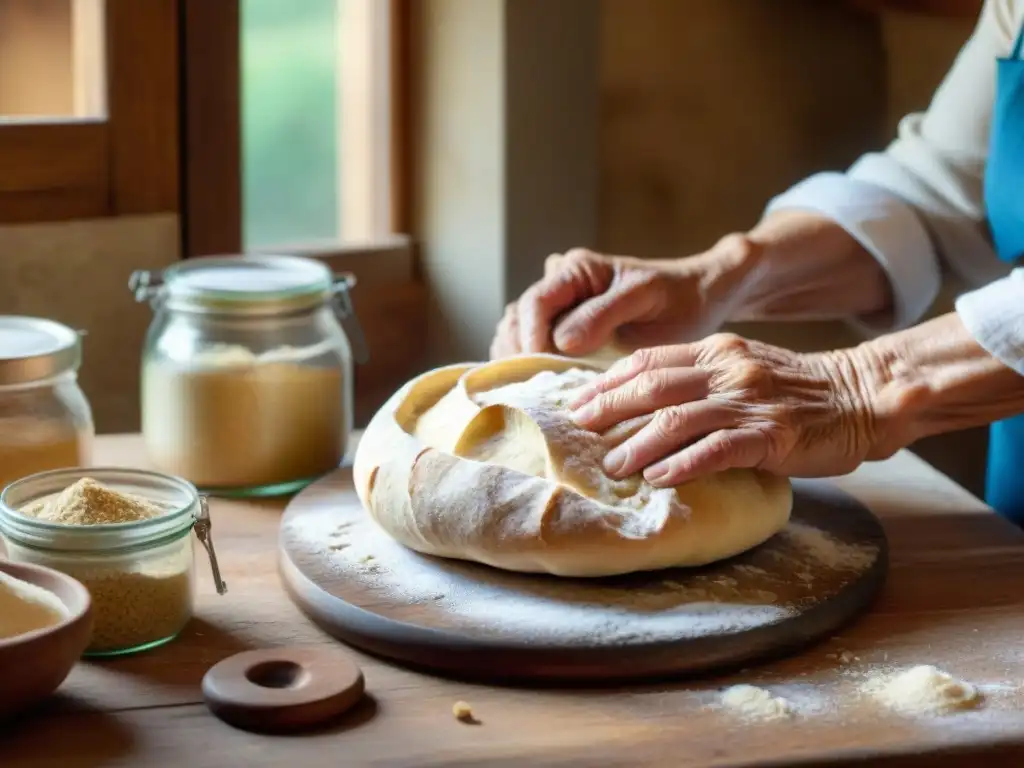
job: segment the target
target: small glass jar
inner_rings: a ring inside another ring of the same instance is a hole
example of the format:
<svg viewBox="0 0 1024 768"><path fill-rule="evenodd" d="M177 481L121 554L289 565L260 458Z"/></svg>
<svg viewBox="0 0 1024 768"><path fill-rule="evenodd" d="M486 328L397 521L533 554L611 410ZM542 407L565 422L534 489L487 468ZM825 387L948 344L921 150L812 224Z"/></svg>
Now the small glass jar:
<svg viewBox="0 0 1024 768"><path fill-rule="evenodd" d="M94 429L91 408L77 381L77 372L81 362L81 339L79 333L59 323L43 319L20 316L0 316L0 489L20 478L45 470L83 465L89 463Z"/></svg>
<svg viewBox="0 0 1024 768"><path fill-rule="evenodd" d="M192 618L194 563L190 532L194 529L209 556L218 594L225 592L212 543L211 524L205 499L186 480L139 470L104 468L76 468L40 473L14 482L0 496L0 527L9 560L51 567L79 580L89 591L93 602L94 631L85 655L95 657L116 656L139 652L165 644L175 638ZM40 520L19 511L55 495L86 476L116 491L141 497L166 511L157 517L125 523L93 525L69 525Z"/></svg>
<svg viewBox="0 0 1024 768"><path fill-rule="evenodd" d="M142 434L151 460L158 469L185 478L210 494L233 496L271 496L291 493L339 466L347 450L352 417L353 347L357 363L365 359L365 343L350 302L351 276L335 277L323 264L310 259L286 256L193 258L160 273L137 272L130 283L139 301L149 301L156 314L148 332L142 360Z"/></svg>

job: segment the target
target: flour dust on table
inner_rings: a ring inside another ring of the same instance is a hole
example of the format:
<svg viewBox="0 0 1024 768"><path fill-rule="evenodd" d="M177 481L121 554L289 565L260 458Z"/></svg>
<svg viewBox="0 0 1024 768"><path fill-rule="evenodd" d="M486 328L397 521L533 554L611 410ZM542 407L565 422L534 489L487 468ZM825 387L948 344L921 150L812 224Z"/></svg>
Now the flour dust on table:
<svg viewBox="0 0 1024 768"><path fill-rule="evenodd" d="M411 381L384 405L368 426L355 456L354 477L359 498L382 528L403 545L424 554L478 562L511 571L545 573L567 577L603 577L682 566L700 566L729 558L764 543L786 525L792 507L790 481L754 470L729 470L671 488L655 488L638 475L614 480L601 469L605 454L646 423L640 418L599 434L577 427L568 408L573 393L599 375L599 370L575 360L549 355L531 355L477 365L452 366L432 371Z"/></svg>
<svg viewBox="0 0 1024 768"><path fill-rule="evenodd" d="M431 605L446 621L468 633L593 645L670 641L731 633L777 624L837 595L874 563L879 551L871 544L845 542L798 518L771 541L736 558L704 568L668 570L601 579L570 579L511 572L468 562L423 555L398 543L360 509L349 506L343 511L302 517L301 524L281 528L286 546L305 552L334 572L337 583L356 585L377 605Z"/></svg>

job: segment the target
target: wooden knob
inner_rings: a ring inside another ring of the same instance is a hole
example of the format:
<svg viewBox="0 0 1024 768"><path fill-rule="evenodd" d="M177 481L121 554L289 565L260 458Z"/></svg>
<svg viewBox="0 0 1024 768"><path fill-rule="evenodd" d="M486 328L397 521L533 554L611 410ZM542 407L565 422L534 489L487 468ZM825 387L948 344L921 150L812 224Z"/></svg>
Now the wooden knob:
<svg viewBox="0 0 1024 768"><path fill-rule="evenodd" d="M307 648L276 648L242 652L223 660L211 668L203 678L202 689L206 705L220 719L238 728L259 732L285 732L315 728L342 714L360 701L364 691L364 676L352 659L342 651Z"/></svg>

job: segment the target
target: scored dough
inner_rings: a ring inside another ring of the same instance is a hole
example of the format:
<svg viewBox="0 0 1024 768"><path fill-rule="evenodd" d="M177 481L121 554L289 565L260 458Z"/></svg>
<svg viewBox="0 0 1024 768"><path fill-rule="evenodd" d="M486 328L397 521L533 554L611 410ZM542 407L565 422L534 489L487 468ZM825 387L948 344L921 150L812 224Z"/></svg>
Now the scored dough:
<svg viewBox="0 0 1024 768"><path fill-rule="evenodd" d="M400 543L424 554L481 562L508 570L580 577L599 577L678 566L696 566L733 556L766 541L787 523L792 501L790 481L755 470L731 470L667 489L654 488L638 475L622 480L612 480L600 469L603 457L624 432L620 429L602 435L577 427L566 408L573 391L597 376L602 366L553 355L528 355L487 363L450 366L425 373L402 388L373 416L355 456L354 477L358 495L377 523Z"/></svg>

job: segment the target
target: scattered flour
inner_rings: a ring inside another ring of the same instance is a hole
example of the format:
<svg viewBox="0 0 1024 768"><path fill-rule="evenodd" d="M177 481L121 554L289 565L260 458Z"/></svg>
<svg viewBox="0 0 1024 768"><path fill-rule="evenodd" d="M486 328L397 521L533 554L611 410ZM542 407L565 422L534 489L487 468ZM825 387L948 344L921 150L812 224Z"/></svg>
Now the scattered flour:
<svg viewBox="0 0 1024 768"><path fill-rule="evenodd" d="M806 563L818 563L832 570L861 570L872 564L878 552L872 546L855 546L843 543L820 529L798 522L791 522L779 535L788 539L802 553L807 556Z"/></svg>
<svg viewBox="0 0 1024 768"><path fill-rule="evenodd" d="M541 638L569 644L604 645L679 639L738 632L779 623L814 601L833 593L857 575L849 565L873 561L874 548L845 544L805 524L795 521L771 542L732 560L702 569L681 569L609 579L579 580L511 573L468 562L434 558L414 552L397 543L359 509L351 509L341 520L335 511L283 532L298 538L303 549L320 555L347 579L356 578L387 601L437 605L456 622L485 633ZM803 579L796 574L805 570L813 578ZM816 546L804 545L809 538Z"/></svg>
<svg viewBox="0 0 1024 768"><path fill-rule="evenodd" d="M726 689L721 696L721 703L726 707L746 719L771 721L776 720L787 719L793 716L793 709L789 701L781 697L774 696L767 690L752 685L740 684Z"/></svg>
<svg viewBox="0 0 1024 768"><path fill-rule="evenodd" d="M902 672L870 676L861 689L886 706L906 714L917 715L942 714L958 710L973 709L981 703L982 696L975 686L955 678L931 665L918 665Z"/></svg>

